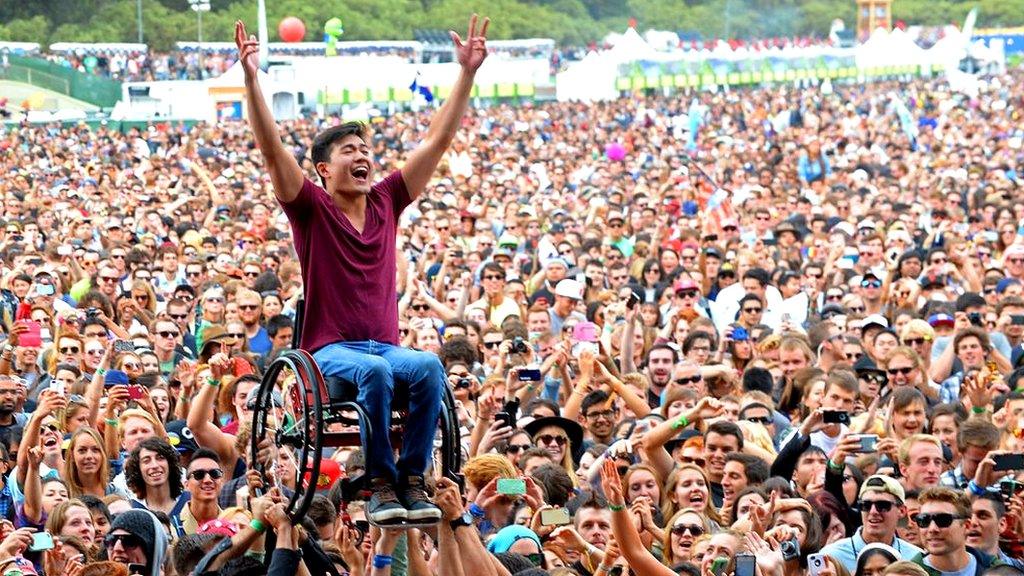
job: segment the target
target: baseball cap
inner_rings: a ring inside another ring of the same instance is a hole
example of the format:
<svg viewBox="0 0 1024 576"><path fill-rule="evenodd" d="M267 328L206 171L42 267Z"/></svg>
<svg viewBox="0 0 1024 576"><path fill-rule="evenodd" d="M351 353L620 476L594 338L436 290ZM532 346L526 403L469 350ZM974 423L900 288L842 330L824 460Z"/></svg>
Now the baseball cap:
<svg viewBox="0 0 1024 576"><path fill-rule="evenodd" d="M942 324L947 324L950 326L955 326L955 320L953 316L949 314L945 313L932 314L928 319L928 323L934 328Z"/></svg>
<svg viewBox="0 0 1024 576"><path fill-rule="evenodd" d="M861 329L862 333L870 327L877 326L886 329L889 327L889 323L887 319L880 314L872 314L863 319L860 329Z"/></svg>
<svg viewBox="0 0 1024 576"><path fill-rule="evenodd" d="M692 279L683 277L677 280L674 286L674 291L677 293L684 291L693 290L699 290L699 286Z"/></svg>
<svg viewBox="0 0 1024 576"><path fill-rule="evenodd" d="M574 279L563 279L557 284L554 292L556 296L561 296L577 300L583 300L584 286L578 281Z"/></svg>
<svg viewBox="0 0 1024 576"><path fill-rule="evenodd" d="M192 453L198 450L199 446L194 437L192 431L187 427L186 420L181 419L168 422L165 425L169 443L176 449L178 453Z"/></svg>
<svg viewBox="0 0 1024 576"><path fill-rule="evenodd" d="M256 408L256 401L259 394L260 386L255 386L247 395L246 405L248 409L253 410ZM282 395L278 390L274 389L271 394L272 400L275 407L282 408L284 404Z"/></svg>
<svg viewBox="0 0 1024 576"><path fill-rule="evenodd" d="M905 501L905 492L903 488L897 480L889 476L877 474L866 479L862 485L859 494L859 498L863 498L866 493L875 492L887 493L896 497L901 504Z"/></svg>

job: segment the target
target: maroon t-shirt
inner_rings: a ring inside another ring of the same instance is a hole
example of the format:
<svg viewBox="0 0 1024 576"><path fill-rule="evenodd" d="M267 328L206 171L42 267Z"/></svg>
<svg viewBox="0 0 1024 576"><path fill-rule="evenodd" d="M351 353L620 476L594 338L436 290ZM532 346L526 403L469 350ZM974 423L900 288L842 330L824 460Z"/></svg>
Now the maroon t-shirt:
<svg viewBox="0 0 1024 576"><path fill-rule="evenodd" d="M360 234L322 188L306 178L298 196L291 202L281 204L290 222L304 281L305 308L300 347L311 352L334 342L371 340L398 345L398 334L396 276L396 234L398 217L411 200L400 172L396 171L374 185L368 195L364 231Z"/></svg>

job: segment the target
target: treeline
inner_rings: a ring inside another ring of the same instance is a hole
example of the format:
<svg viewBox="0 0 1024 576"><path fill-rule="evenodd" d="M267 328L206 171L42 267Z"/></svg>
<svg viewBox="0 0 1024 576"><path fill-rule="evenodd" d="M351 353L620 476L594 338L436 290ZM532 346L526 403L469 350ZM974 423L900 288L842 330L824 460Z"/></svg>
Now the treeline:
<svg viewBox="0 0 1024 576"><path fill-rule="evenodd" d="M600 39L609 31L622 31L634 18L641 30L652 28L693 33L705 38L752 38L782 36L826 36L833 18L842 18L851 29L854 25L856 0L315 0L266 0L271 40L277 40L276 25L285 16L299 16L307 25L306 41L322 40L323 22L334 16L343 19L346 40L412 39L414 29L461 29L472 11L493 16L492 38L552 37L563 45L585 45ZM45 45L61 41L96 42L137 42L137 0L34 0L30 2L0 2L0 40L31 41ZM972 7L979 6L979 27L1024 25L1024 0L894 0L894 17L910 24L936 25L961 23ZM156 50L169 50L176 41L197 39L197 19L186 0L142 0L144 41ZM203 38L208 41L231 41L234 21L241 18L254 30L256 23L256 0L211 0L212 11L203 15Z"/></svg>

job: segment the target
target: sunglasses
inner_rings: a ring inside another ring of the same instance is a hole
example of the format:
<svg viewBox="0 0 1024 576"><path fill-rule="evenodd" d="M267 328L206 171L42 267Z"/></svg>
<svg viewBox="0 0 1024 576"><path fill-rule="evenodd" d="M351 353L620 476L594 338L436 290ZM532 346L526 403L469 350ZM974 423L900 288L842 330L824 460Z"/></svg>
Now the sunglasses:
<svg viewBox="0 0 1024 576"><path fill-rule="evenodd" d="M58 351L62 354L77 354L82 350L78 347L61 347Z"/></svg>
<svg viewBox="0 0 1024 576"><path fill-rule="evenodd" d="M547 445L554 443L561 447L561 446L565 446L568 442L567 436L546 434L540 436L536 438L538 444Z"/></svg>
<svg viewBox="0 0 1024 576"><path fill-rule="evenodd" d="M964 516L950 513L920 513L913 516L912 519L920 528L927 528L933 522L940 528L947 528L951 526L954 520L961 520L965 518Z"/></svg>
<svg viewBox="0 0 1024 576"><path fill-rule="evenodd" d="M259 309L259 305L253 304L246 304L244 305L240 305L238 306L239 310L252 311Z"/></svg>
<svg viewBox="0 0 1024 576"><path fill-rule="evenodd" d="M188 475L189 477L201 482L205 480L208 475L213 480L221 479L224 475L223 471L219 469L212 469L208 470L201 469L192 471Z"/></svg>
<svg viewBox="0 0 1024 576"><path fill-rule="evenodd" d="M182 320L186 319L188 315L186 314L169 314L169 317L175 320Z"/></svg>
<svg viewBox="0 0 1024 576"><path fill-rule="evenodd" d="M878 280L863 280L860 285L865 288L881 288L882 282Z"/></svg>
<svg viewBox="0 0 1024 576"><path fill-rule="evenodd" d="M483 342L484 347L490 349L495 349L499 348L502 342L503 341L498 341L486 342L487 341Z"/></svg>
<svg viewBox="0 0 1024 576"><path fill-rule="evenodd" d="M696 384L702 381L702 376L699 374L694 376L686 378L678 378L674 380L675 383L681 385Z"/></svg>
<svg viewBox="0 0 1024 576"><path fill-rule="evenodd" d="M908 375L916 369L912 367L903 367L901 368L891 368L887 369L887 373L891 376L900 375Z"/></svg>
<svg viewBox="0 0 1024 576"><path fill-rule="evenodd" d="M226 334L226 335L232 338L238 339L242 339L246 337L245 333L234 333L230 332Z"/></svg>
<svg viewBox="0 0 1024 576"><path fill-rule="evenodd" d="M412 304L411 309L417 311L425 311L429 310L429 306L425 304L416 304L418 305L413 305Z"/></svg>
<svg viewBox="0 0 1024 576"><path fill-rule="evenodd" d="M706 464L706 460L704 458L694 457L685 457L684 455L681 459L683 463L688 464L692 464L696 465L703 468Z"/></svg>
<svg viewBox="0 0 1024 576"><path fill-rule="evenodd" d="M121 544L124 549L134 548L141 548L144 544L142 540L136 536L129 534L108 534L104 540L105 546L108 548L113 548L119 541Z"/></svg>
<svg viewBox="0 0 1024 576"><path fill-rule="evenodd" d="M701 537L705 532L704 528L700 525L682 524L678 524L672 527L671 533L676 536L681 536L689 532L694 537Z"/></svg>
<svg viewBox="0 0 1024 576"><path fill-rule="evenodd" d="M925 338L905 338L903 341L905 345L909 346L913 346L922 345L927 341Z"/></svg>
<svg viewBox="0 0 1024 576"><path fill-rule="evenodd" d="M866 309L865 307L861 306L859 307L849 307L849 311L852 313L864 313Z"/></svg>
<svg viewBox="0 0 1024 576"><path fill-rule="evenodd" d="M508 453L515 454L529 449L533 446L529 444L510 444L505 447L505 452Z"/></svg>
<svg viewBox="0 0 1024 576"><path fill-rule="evenodd" d="M696 298L698 294L696 290L685 290L677 292L677 296L684 298Z"/></svg>
<svg viewBox="0 0 1024 576"><path fill-rule="evenodd" d="M873 506L879 513L887 513L892 510L896 503L885 500L860 500L859 505L862 512L869 512Z"/></svg>
<svg viewBox="0 0 1024 576"><path fill-rule="evenodd" d="M175 338L179 336L178 332L174 331L161 331L157 332L158 335L164 338Z"/></svg>
<svg viewBox="0 0 1024 576"><path fill-rule="evenodd" d="M485 275L481 278L484 280L504 280L505 278L504 276L495 274L487 274L489 275Z"/></svg>
<svg viewBox="0 0 1024 576"><path fill-rule="evenodd" d="M102 276L98 278L103 282L113 283L118 281L119 279L118 277L108 276Z"/></svg>
<svg viewBox="0 0 1024 576"><path fill-rule="evenodd" d="M767 425L771 423L772 419L766 416L752 416L748 417L743 418L745 421L762 424L763 425Z"/></svg>
<svg viewBox="0 0 1024 576"><path fill-rule="evenodd" d="M761 313L763 309L764 308L758 307L751 307L747 308L744 308L743 311L744 313L748 313L752 314Z"/></svg>
<svg viewBox="0 0 1024 576"><path fill-rule="evenodd" d="M260 274L260 272L256 271L247 271L249 272L244 272L244 276L246 277L253 278L257 278Z"/></svg>
<svg viewBox="0 0 1024 576"><path fill-rule="evenodd" d="M123 364L122 362L122 367L129 370L136 370L141 369L141 364L133 362L124 362Z"/></svg>

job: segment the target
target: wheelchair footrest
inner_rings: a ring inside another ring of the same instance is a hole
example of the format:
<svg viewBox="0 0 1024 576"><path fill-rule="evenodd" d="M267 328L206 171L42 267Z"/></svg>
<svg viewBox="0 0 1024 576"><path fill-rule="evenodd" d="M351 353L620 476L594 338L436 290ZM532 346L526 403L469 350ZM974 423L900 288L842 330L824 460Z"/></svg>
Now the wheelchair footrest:
<svg viewBox="0 0 1024 576"><path fill-rule="evenodd" d="M439 521L431 522L417 522L405 521L398 523L381 524L373 522L372 520L368 520L369 524L384 529L399 529L403 530L417 528L434 528L438 526Z"/></svg>

